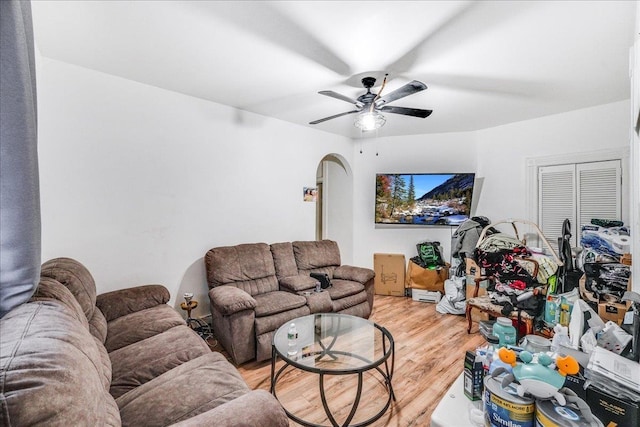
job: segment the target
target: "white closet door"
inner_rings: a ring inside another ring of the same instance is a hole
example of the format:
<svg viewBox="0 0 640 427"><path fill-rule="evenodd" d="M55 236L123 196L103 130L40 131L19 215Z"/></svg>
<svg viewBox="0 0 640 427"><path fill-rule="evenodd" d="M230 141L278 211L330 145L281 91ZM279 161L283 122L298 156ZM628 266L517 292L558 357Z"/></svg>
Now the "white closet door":
<svg viewBox="0 0 640 427"><path fill-rule="evenodd" d="M590 224L591 219L621 220L622 201L621 196L622 181L621 176L621 164L620 160L607 161L539 167L538 172L538 204L539 208L538 217L538 224L547 239L553 244L555 249L562 230L562 224L567 217L571 221L572 246L578 246L582 224Z"/></svg>
<svg viewBox="0 0 640 427"><path fill-rule="evenodd" d="M621 220L621 164L619 160L576 164L576 175L578 180L577 191L577 216L579 220L579 225L588 224L595 218L613 220Z"/></svg>
<svg viewBox="0 0 640 427"><path fill-rule="evenodd" d="M557 243L562 231L562 225L565 219L569 219L574 230L576 219L576 201L575 164L569 164L567 165L560 165L540 167L538 171L538 190L539 188L538 203L539 208L538 217L538 225L549 242L553 246L554 250L558 250Z"/></svg>

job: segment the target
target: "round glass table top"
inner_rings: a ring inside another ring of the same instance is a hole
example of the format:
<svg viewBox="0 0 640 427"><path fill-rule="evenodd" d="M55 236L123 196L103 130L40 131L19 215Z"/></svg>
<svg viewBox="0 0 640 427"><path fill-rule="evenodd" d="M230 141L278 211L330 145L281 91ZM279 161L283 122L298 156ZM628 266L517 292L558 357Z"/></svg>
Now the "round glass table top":
<svg viewBox="0 0 640 427"><path fill-rule="evenodd" d="M388 331L369 320L354 316L334 313L323 313L310 315L294 319L279 328L274 335L273 344L278 355L289 363L305 370L329 373L345 373L365 370L378 365L388 358L391 353L392 339ZM295 323L298 335L295 347L295 354L289 354L288 331L291 323Z"/></svg>

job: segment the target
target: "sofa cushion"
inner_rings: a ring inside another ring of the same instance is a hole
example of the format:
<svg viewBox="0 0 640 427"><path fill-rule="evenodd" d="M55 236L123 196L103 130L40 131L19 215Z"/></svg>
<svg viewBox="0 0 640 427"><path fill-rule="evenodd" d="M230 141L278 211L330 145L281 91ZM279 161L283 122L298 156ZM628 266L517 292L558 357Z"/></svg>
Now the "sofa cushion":
<svg viewBox="0 0 640 427"><path fill-rule="evenodd" d="M108 334L105 342L105 346L110 353L118 349L158 334L179 325L185 325L185 321L176 310L166 304L162 304L141 311L137 311L108 322Z"/></svg>
<svg viewBox="0 0 640 427"><path fill-rule="evenodd" d="M86 267L76 260L69 258L57 258L47 261L42 265L41 276L53 278L67 287L74 296L82 308L87 320L92 318L96 302L96 289L94 279Z"/></svg>
<svg viewBox="0 0 640 427"><path fill-rule="evenodd" d="M113 398L104 390L103 363L93 336L75 317L73 312L60 301L51 300L31 302L17 307L0 319L1 338L0 343L0 425L11 426L43 425L54 426L90 425L95 426L120 426L120 419Z"/></svg>
<svg viewBox="0 0 640 427"><path fill-rule="evenodd" d="M256 301L255 314L257 318L271 315L301 307L306 304L306 300L303 296L284 291L276 291L258 295L254 297Z"/></svg>
<svg viewBox="0 0 640 427"><path fill-rule="evenodd" d="M375 277L375 272L371 269L359 267L343 265L336 268L333 273L333 277L337 279L342 279L354 281L364 284Z"/></svg>
<svg viewBox="0 0 640 427"><path fill-rule="evenodd" d="M123 426L166 426L194 416L231 401L250 392L250 390L238 372L220 353L213 352L191 360L155 378L118 398L117 403L120 409ZM240 426L242 418L242 413L236 413Z"/></svg>
<svg viewBox="0 0 640 427"><path fill-rule="evenodd" d="M207 274L207 281L210 288L226 284L232 284L253 296L272 291L278 290L278 286L273 259L269 246L264 243L254 243L227 247L220 247L209 250L205 256L205 263Z"/></svg>
<svg viewBox="0 0 640 427"><path fill-rule="evenodd" d="M272 254L277 278L280 280L285 277L298 275L298 271L293 250L293 246L291 242L284 242L280 243L271 244L270 247Z"/></svg>
<svg viewBox="0 0 640 427"><path fill-rule="evenodd" d="M341 262L339 249L336 241L326 240L320 241L296 241L292 243L294 254L298 270L307 271L329 266L339 266Z"/></svg>
<svg viewBox="0 0 640 427"><path fill-rule="evenodd" d="M329 293L332 300L340 299L348 296L357 294L365 290L364 285L360 283L356 282L338 279L333 279L331 287L326 289Z"/></svg>
<svg viewBox="0 0 640 427"><path fill-rule="evenodd" d="M210 350L204 341L190 328L185 325L181 325L170 329L162 333L137 342L109 353L112 364L112 379L110 391L113 396L117 398L127 392L184 363L201 355L210 353Z"/></svg>

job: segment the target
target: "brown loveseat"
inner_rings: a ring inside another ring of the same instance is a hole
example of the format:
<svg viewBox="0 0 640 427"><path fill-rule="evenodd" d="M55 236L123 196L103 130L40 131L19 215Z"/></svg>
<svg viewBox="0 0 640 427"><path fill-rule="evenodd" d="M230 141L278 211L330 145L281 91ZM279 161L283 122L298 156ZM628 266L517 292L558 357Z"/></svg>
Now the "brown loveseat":
<svg viewBox="0 0 640 427"><path fill-rule="evenodd" d="M94 281L87 269L75 260L60 257L42 265L42 279L31 301L15 308L0 319L0 426L168 426L289 426L286 415L276 399L264 390L251 391L237 371L220 353L213 353L199 336L187 326L181 316L167 304L169 293L162 285L148 285L111 292L97 296Z"/></svg>
<svg viewBox="0 0 640 427"><path fill-rule="evenodd" d="M268 245L264 243L255 243L213 248L206 253L205 258L213 330L218 340L238 365L255 358L258 362L270 358L272 337L277 328L295 318L315 313L334 312L354 315L366 318L370 316L374 300L373 271L365 268L342 265L338 245L334 240L285 242ZM313 292L316 280L309 276L311 272L328 274L333 285L324 292L317 293Z"/></svg>

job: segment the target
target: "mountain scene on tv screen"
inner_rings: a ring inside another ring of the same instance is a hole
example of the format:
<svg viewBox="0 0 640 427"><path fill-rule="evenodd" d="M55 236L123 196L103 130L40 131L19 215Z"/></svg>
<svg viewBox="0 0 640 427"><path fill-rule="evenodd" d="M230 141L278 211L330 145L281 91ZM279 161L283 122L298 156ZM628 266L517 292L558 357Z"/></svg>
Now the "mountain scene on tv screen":
<svg viewBox="0 0 640 427"><path fill-rule="evenodd" d="M405 224L444 225L457 226L469 218L471 201L475 176L472 172L464 174L377 174L376 179L376 203L375 222L381 224Z"/></svg>

